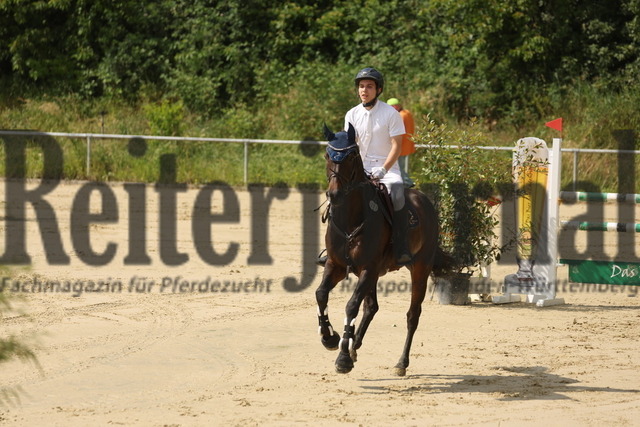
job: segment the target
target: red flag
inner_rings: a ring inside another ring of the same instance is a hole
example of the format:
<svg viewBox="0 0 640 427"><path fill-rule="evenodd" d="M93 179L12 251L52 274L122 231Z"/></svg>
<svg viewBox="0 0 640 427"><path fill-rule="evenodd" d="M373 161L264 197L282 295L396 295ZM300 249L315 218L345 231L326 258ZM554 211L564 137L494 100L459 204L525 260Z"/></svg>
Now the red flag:
<svg viewBox="0 0 640 427"><path fill-rule="evenodd" d="M492 196L490 196L487 200L487 204L491 207L493 207L499 205L502 201L502 200L496 197Z"/></svg>
<svg viewBox="0 0 640 427"><path fill-rule="evenodd" d="M548 122L545 124L546 126L559 131L562 132L563 123L563 119L561 118L559 118Z"/></svg>

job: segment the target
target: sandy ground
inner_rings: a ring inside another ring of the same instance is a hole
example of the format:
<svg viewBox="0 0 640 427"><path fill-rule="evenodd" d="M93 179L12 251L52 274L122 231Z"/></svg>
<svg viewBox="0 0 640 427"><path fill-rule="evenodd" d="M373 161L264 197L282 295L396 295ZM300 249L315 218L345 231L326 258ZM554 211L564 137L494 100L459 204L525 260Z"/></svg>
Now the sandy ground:
<svg viewBox="0 0 640 427"><path fill-rule="evenodd" d="M268 211L268 221L252 226L257 210L248 191L236 190L238 220L211 226L215 251L223 254L231 241L239 244L236 256L218 266L205 262L194 247L191 214L199 190L193 187L177 195L177 250L190 258L180 266L167 266L159 252L160 241L168 237L158 231L158 191L148 186L146 197L146 247L150 265L126 265L129 230L128 194L120 184L111 187L117 203L118 221L91 225L91 248L101 254L109 242L117 244L114 257L103 266L88 266L71 240L70 211L82 183L62 183L44 198L53 206L63 247L70 258L69 265L51 265L46 259L36 221L26 221L28 251L33 260L29 269L16 271L21 288L12 313L0 320L0 335L19 334L36 346L39 365L17 361L0 365L0 384L5 390L0 403L0 424L15 426L158 425L408 425L640 425L640 302L636 287L604 287L588 290L559 288L566 305L540 308L524 303L501 305L478 302L465 306L441 305L427 296L406 377L394 377L391 369L398 359L405 336L405 315L409 301L406 269L381 278L380 309L369 330L354 370L345 376L334 372L335 352L327 352L319 343L314 292L321 272L310 272L312 284L298 293L283 290L283 280L289 276L302 278L302 246L311 244L303 238L303 194L293 190L273 198ZM331 295L330 309L333 325L341 329L344 306L351 292L340 284ZM232 212L233 203L225 208L220 192L214 194L213 212ZM90 281L117 284L102 292L87 292ZM512 264L492 268L496 280L516 270ZM580 215L579 207L562 207L561 214L566 219ZM617 235L605 237L605 250L617 252ZM270 254L269 263L250 263L251 254ZM84 291L64 288L64 280L84 284ZM622 242L631 253L638 244L628 238ZM9 221L3 224L3 233L19 224ZM14 279L4 279L5 288L17 285ZM32 292L36 283L50 291ZM180 281L195 282L193 291L188 283L180 290ZM615 208L608 207L606 217L615 217ZM584 235L577 235L585 249ZM30 219L36 216L29 206Z"/></svg>

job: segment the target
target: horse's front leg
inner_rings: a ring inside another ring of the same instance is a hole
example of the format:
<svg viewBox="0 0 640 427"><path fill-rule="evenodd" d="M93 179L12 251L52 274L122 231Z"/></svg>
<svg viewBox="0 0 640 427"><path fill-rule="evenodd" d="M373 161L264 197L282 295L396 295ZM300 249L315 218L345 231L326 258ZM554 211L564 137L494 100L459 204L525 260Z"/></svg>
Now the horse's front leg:
<svg viewBox="0 0 640 427"><path fill-rule="evenodd" d="M356 320L360 306L364 298L371 292L371 288L375 286L378 277L375 269L362 271L357 285L352 296L348 302L345 310L346 314L343 336L340 340L339 347L340 352L335 364L337 372L342 373L347 373L351 371L357 358L355 343L355 338Z"/></svg>
<svg viewBox="0 0 640 427"><path fill-rule="evenodd" d="M369 294L365 296L363 303L363 313L362 320L356 332L354 346L357 351L362 345L363 339L370 324L379 308L377 297L377 281L372 287Z"/></svg>
<svg viewBox="0 0 640 427"><path fill-rule="evenodd" d="M340 339L339 334L335 332L330 322L328 314L328 305L329 293L346 274L346 270L342 267L336 266L328 259L325 268L322 281L316 291L316 297L318 308L319 333L321 336L321 341L324 347L329 350L337 350Z"/></svg>

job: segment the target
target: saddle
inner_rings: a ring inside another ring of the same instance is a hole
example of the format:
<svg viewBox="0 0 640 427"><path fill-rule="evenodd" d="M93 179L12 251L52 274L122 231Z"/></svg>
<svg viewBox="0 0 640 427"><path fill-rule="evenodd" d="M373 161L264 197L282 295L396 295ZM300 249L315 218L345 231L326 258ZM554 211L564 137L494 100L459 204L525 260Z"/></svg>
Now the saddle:
<svg viewBox="0 0 640 427"><path fill-rule="evenodd" d="M375 189L378 195L378 199L382 201L383 207L383 214L391 226L393 224L393 213L394 209L392 200L385 184L377 180L371 180L371 184ZM413 205L406 203L407 211L409 217L408 222L409 228L415 228L418 224L418 218ZM373 199L368 203L376 203Z"/></svg>
<svg viewBox="0 0 640 427"><path fill-rule="evenodd" d="M382 214L390 225L393 226L393 201L391 200L391 196L387 190L387 186L377 180L372 179L370 183L375 192L378 197L372 197L369 201L369 208L376 213L380 207L376 201L377 200L382 203ZM413 205L407 203L407 213L409 216L409 228L415 228L419 225L418 216ZM328 204L321 217L323 225L326 222L330 214L330 207Z"/></svg>
<svg viewBox="0 0 640 427"><path fill-rule="evenodd" d="M386 185L378 180L372 179L370 182L376 193L375 193L378 197L376 198L382 202L383 215L391 226L393 223L393 203L390 195L387 189ZM369 206L373 211L378 210L374 208L376 196L369 201Z"/></svg>
<svg viewBox="0 0 640 427"><path fill-rule="evenodd" d="M368 200L368 208L375 212L381 209L384 217L391 226L393 226L393 202L385 184L378 180L372 179L369 182L374 192L371 194L375 195ZM409 217L408 223L410 228L414 228L418 226L419 221L413 205L407 204L407 210ZM327 205L321 217L322 223L325 223L328 219L330 215L330 205ZM382 207L378 205L377 201L381 201Z"/></svg>

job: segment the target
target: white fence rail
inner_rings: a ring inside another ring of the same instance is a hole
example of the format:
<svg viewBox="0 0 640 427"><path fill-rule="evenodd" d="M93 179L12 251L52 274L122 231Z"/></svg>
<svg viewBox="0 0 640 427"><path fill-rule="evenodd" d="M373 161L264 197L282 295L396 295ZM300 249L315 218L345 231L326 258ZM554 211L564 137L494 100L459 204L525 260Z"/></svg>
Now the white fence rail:
<svg viewBox="0 0 640 427"><path fill-rule="evenodd" d="M89 177L91 170L91 144L93 139L122 140L139 139L149 141L180 141L234 143L244 144L243 169L243 181L246 186L248 182L249 144L273 144L296 145L306 144L311 145L327 145L325 141L281 140L255 139L215 138L191 137L165 136L133 135L111 134L79 133L45 132L9 130L0 130L0 135L15 136L43 136L73 138L86 140L86 173ZM574 192L578 177L578 157L580 153L617 154L640 154L640 150L589 149L585 148L563 148L561 152L568 152L573 153L573 178ZM513 147L495 146L483 146L478 148L486 150L503 151L512 151ZM431 148L429 145L417 144L416 148ZM458 148L454 144L450 148Z"/></svg>

